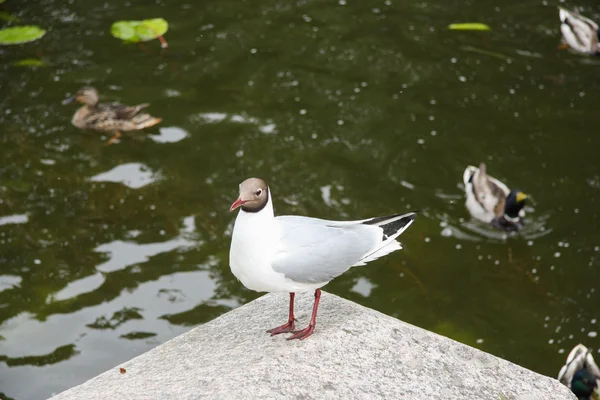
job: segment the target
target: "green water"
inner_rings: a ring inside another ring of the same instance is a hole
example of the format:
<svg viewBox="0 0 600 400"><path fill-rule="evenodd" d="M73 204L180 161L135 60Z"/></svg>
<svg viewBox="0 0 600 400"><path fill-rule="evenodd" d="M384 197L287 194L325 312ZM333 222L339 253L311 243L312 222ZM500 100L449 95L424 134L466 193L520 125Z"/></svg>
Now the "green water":
<svg viewBox="0 0 600 400"><path fill-rule="evenodd" d="M354 1L130 1L126 2L37 0L26 2L8 1L0 7L20 17L22 24L39 24L49 31L39 42L0 49L0 392L14 399L42 399L86 380L260 295L245 289L228 270L228 250L234 214L227 212L242 179L259 175L271 185L276 211L335 219L363 218L415 209L425 209L402 238L404 250L344 274L324 288L343 297L554 377L570 349L579 342L598 349L600 236L598 202L600 179L598 119L600 61L557 50L559 27L556 5L540 1ZM464 167L486 161L490 173L534 196L522 234L508 237L472 221L465 210L461 184ZM80 132L69 123L75 106L61 106L60 101L86 83L97 87L104 101L151 102L150 112L164 120L144 133L127 133L117 145L105 146L108 135ZM159 17L169 20L168 49L162 51L157 40L141 46L121 44L108 33L114 20ZM448 32L445 27L452 22L486 22L493 32ZM15 60L40 56L49 66L33 69L10 66ZM582 0L583 13L600 20L600 10L593 0ZM309 310L299 310L300 320L306 322ZM288 306L282 303L282 324Z"/></svg>

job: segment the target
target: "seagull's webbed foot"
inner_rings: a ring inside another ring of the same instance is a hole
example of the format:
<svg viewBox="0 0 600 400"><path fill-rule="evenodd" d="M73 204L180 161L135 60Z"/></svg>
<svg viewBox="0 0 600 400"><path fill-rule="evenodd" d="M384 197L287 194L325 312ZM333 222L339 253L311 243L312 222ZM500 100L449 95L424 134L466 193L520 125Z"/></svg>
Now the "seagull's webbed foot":
<svg viewBox="0 0 600 400"><path fill-rule="evenodd" d="M308 324L310 325L306 328L302 330L298 331L292 331L293 335L290 337L285 340L290 340L297 339L302 340L308 337L313 333L315 326L311 324Z"/></svg>
<svg viewBox="0 0 600 400"><path fill-rule="evenodd" d="M271 334L271 336L277 335L278 334L294 332L295 325L294 324L294 320L290 320L285 324L281 326L268 330L266 332Z"/></svg>
<svg viewBox="0 0 600 400"><path fill-rule="evenodd" d="M284 325L265 331L272 336L283 333L289 333L294 331L295 325L294 325L296 320L294 316L294 301L295 293L290 293L289 311L288 322Z"/></svg>

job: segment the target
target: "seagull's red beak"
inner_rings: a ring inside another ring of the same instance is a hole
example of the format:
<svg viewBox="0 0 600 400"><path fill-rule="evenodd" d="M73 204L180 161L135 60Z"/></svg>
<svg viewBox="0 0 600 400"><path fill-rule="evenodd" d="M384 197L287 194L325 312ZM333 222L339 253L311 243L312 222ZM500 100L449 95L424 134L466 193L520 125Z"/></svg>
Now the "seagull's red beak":
<svg viewBox="0 0 600 400"><path fill-rule="evenodd" d="M240 197L232 204L230 208L230 212L233 211L247 202L246 200L242 200L242 198Z"/></svg>

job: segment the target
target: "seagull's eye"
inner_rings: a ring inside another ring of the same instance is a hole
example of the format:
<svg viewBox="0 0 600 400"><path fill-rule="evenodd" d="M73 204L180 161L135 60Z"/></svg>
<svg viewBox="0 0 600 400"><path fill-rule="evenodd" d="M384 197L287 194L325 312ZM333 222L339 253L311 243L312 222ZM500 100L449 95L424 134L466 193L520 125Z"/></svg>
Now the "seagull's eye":
<svg viewBox="0 0 600 400"><path fill-rule="evenodd" d="M258 189L255 193L255 194L258 198L262 193L262 189Z"/></svg>

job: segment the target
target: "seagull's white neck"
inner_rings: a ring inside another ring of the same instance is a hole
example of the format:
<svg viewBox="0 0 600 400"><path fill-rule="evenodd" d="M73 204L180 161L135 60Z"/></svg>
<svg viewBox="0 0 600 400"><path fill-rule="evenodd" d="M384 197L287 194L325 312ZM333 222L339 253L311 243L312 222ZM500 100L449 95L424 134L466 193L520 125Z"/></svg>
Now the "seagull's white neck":
<svg viewBox="0 0 600 400"><path fill-rule="evenodd" d="M265 285L264 280L270 280L275 273L271 268L271 255L274 250L275 239L278 235L278 231L275 226L275 221L272 202L269 195L266 205L259 211L255 212L240 210L236 218L232 234L232 239L230 251L230 266L233 274L248 288L258 291L273 291L272 287Z"/></svg>

